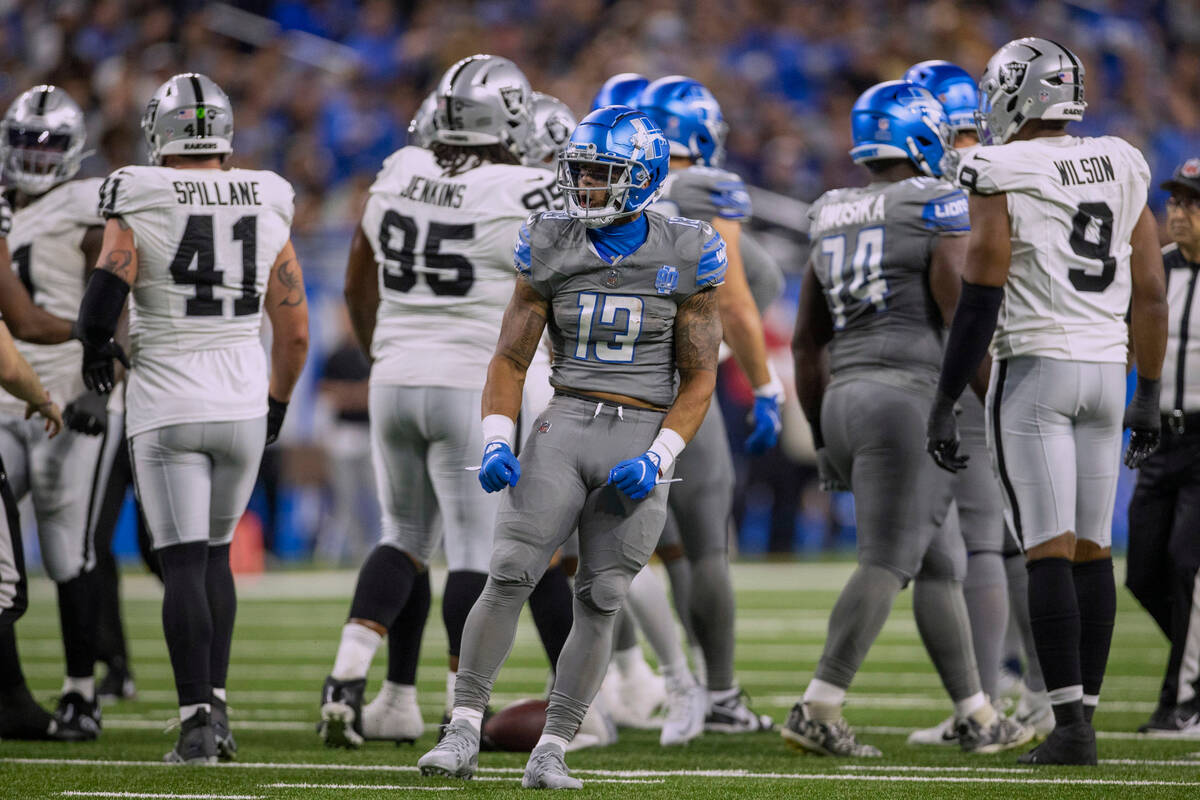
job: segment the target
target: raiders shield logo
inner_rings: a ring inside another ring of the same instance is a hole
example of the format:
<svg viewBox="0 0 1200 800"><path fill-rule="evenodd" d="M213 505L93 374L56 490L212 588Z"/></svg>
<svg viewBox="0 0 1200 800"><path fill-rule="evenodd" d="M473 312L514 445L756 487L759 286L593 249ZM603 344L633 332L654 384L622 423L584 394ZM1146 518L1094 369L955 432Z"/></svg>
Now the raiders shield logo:
<svg viewBox="0 0 1200 800"><path fill-rule="evenodd" d="M1028 63L1015 61L1004 64L1000 71L1000 86L1007 93L1011 94L1016 92L1020 88L1024 81L1028 67Z"/></svg>
<svg viewBox="0 0 1200 800"><path fill-rule="evenodd" d="M503 102L509 114L514 116L519 114L525 104L525 98L523 89L519 87L500 88L500 94Z"/></svg>

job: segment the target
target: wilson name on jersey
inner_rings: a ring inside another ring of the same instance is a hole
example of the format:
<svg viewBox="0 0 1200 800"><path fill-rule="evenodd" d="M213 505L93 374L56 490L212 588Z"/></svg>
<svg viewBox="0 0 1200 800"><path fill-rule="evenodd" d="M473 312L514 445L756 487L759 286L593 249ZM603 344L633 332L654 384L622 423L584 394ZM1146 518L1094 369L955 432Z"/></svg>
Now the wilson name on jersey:
<svg viewBox="0 0 1200 800"><path fill-rule="evenodd" d="M371 187L361 226L378 264L380 300L372 346L372 382L399 385L482 389L505 309L512 294L511 252L523 220L534 210L563 208L564 202L553 173L537 168L503 164L487 164L447 177L429 150L407 146L389 156Z"/></svg>
<svg viewBox="0 0 1200 800"><path fill-rule="evenodd" d="M853 368L921 368L935 378L940 369L944 342L942 319L929 289L928 275L932 251L940 235L965 235L969 230L967 195L946 181L924 176L891 183L877 182L861 188L835 189L821 196L810 209L811 263L833 320L834 336L830 349L832 372Z"/></svg>
<svg viewBox="0 0 1200 800"><path fill-rule="evenodd" d="M233 421L265 415L268 372L261 339L262 301L273 264L289 239L295 198L289 182L270 171L126 167L111 174L100 189L100 213L107 218L121 218L134 232L139 270L133 287L130 320L133 368L127 392L127 428L130 435L171 424L207 421Z"/></svg>
<svg viewBox="0 0 1200 800"><path fill-rule="evenodd" d="M1028 354L1067 360L1125 363L1128 330L1125 319L1131 297L1130 237L1146 202L1151 173L1142 154L1122 139L1112 136L1089 138L1058 136L971 149L962 159L957 173L960 185L979 196L1005 192L1010 219L1011 256L1009 276L992 348L997 359Z"/></svg>
<svg viewBox="0 0 1200 800"><path fill-rule="evenodd" d="M12 214L12 229L7 238L13 268L34 303L52 314L65 319L76 318L86 284L86 260L81 245L88 228L104 225L95 208L100 178L61 183ZM17 341L17 348L34 370L55 401L64 406L84 391L80 369L82 349L78 342L71 341L55 345L38 345ZM25 403L0 391L0 413L23 415Z"/></svg>
<svg viewBox="0 0 1200 800"><path fill-rule="evenodd" d="M559 211L534 214L522 227L514 254L515 267L533 289L550 302L548 329L553 350L551 384L556 388L617 393L661 407L671 406L675 395L674 322L678 307L697 292L723 283L727 262L724 240L705 222L647 212L648 239L634 253L610 263L596 252L582 223Z"/></svg>

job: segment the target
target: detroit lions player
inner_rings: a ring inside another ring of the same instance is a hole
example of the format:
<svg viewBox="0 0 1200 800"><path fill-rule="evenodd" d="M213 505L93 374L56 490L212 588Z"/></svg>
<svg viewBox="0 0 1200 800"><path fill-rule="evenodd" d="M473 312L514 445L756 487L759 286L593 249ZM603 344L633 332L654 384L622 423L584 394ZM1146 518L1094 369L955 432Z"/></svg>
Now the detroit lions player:
<svg viewBox="0 0 1200 800"><path fill-rule="evenodd" d="M126 425L137 493L164 576L163 625L175 678L182 723L178 741L164 759L170 763L210 763L233 756L236 749L226 713L226 684L237 596L229 563L230 542L253 488L264 447L276 440L308 350L307 306L302 275L289 238L294 193L287 182L273 172L221 168L232 148L233 114L227 95L206 75L186 73L169 78L154 94L141 121L153 166L126 167L111 174L100 190L100 213L107 219L98 269L93 272L81 304L77 330L86 350L108 348L129 294L133 366L128 383ZM265 309L273 330L269 367L260 338Z"/></svg>
<svg viewBox="0 0 1200 800"><path fill-rule="evenodd" d="M579 125L561 156L560 183L568 197L568 212L535 213L522 229L514 254L519 276L491 364L483 404L486 447L479 480L488 491L504 490L487 585L468 619L452 720L441 743L417 762L423 773L469 778L476 768L481 717L497 673L510 650L521 605L554 552L578 526L580 550L572 632L560 658L543 734L530 756L522 782L528 788L578 788L583 784L568 774L562 756L600 685L611 650L613 623L630 582L651 556L665 517L668 486L674 462L701 423L714 387L721 324L713 288L722 282L726 266L724 243L708 224L647 212L666 174L669 146L661 132L645 114L622 105L592 111ZM525 371L543 333L548 328L554 347L552 383L556 393L537 423L518 462L511 449Z"/></svg>
<svg viewBox="0 0 1200 800"><path fill-rule="evenodd" d="M624 105L636 108L636 102L641 92L649 83L649 79L640 74L630 72L616 74L607 79L592 99L591 110L614 105Z"/></svg>
<svg viewBox="0 0 1200 800"><path fill-rule="evenodd" d="M962 291L946 349L937 399L928 420L928 448L937 464L953 472L967 465L958 454L953 405L990 345L994 362L988 390L989 446L1003 486L1007 523L1021 542L1028 562L1030 615L1038 654L1057 724L1044 742L1020 759L1035 764L1096 764L1096 742L1092 721L1107 661L1116 609L1111 547L1111 526L1121 447L1125 370L1131 333L1139 384L1123 421L1133 432L1125 463L1134 468L1157 446L1160 424L1158 382L1166 345L1165 279L1155 221L1146 203L1150 172L1141 152L1117 137L1073 137L1064 128L1084 115L1084 67L1073 52L1050 40L1033 37L1010 41L993 55L979 84L980 147L963 156L957 181L970 192L971 242Z"/></svg>
<svg viewBox="0 0 1200 800"><path fill-rule="evenodd" d="M958 521L967 552L964 594L971 623L972 639L983 690L992 700L998 698L1001 661L1007 624L1028 635L1029 666L1022 685L1021 701L1014 715L1020 723L1034 725L1036 735L1045 736L1053 726L1053 717L1036 660L1028 614L1023 557L1013 537L1005 530L999 477L988 465L983 403L973 391L960 400L959 429L963 452L984 468L961 471L952 481ZM979 145L974 116L978 103L978 90L974 79L962 68L945 60L930 60L916 64L905 73L904 79L929 90L939 101L946 112L955 149L947 151L946 175L952 176L960 152ZM909 744L957 745L956 720L953 715L936 727L916 731L908 737Z"/></svg>
<svg viewBox="0 0 1200 800"><path fill-rule="evenodd" d="M747 279L749 273L779 276L779 270L760 248L748 249L743 238L742 225L750 216L750 199L740 178L721 169L726 126L716 99L702 84L683 76L669 76L650 83L639 96L636 104L663 130L671 146L671 172L663 188L663 212L709 222L727 243L730 268L725 284L718 291L724 338L755 389L753 428L746 440L747 452L759 453L774 445L780 428L779 408L784 388L768 364L759 310ZM732 460L719 407L713 403L693 443L676 467L682 482L671 491L670 512L692 570L688 620L702 651L710 707L705 729L728 733L760 730L771 727L771 719L751 712L733 675L735 607L728 561L728 523L732 510L734 475Z"/></svg>
<svg viewBox="0 0 1200 800"><path fill-rule="evenodd" d="M961 584L965 552L959 531L944 524L951 500L950 477L926 466L919 423L932 403L945 323L954 305L969 227L964 193L939 177L949 135L944 110L928 91L901 80L876 85L859 97L852 111L853 161L866 165L873 181L866 187L831 190L816 201L811 210L813 248L801 291L801 304L793 343L799 400L812 428L822 475L854 491L859 563L832 611L824 650L812 681L790 714L782 734L794 747L827 756L880 756L878 749L858 742L841 714L846 691L902 588L915 577L914 598L918 623L934 620L945 627L931 653L943 684L955 703L960 744L969 752L994 752L1027 742L1030 733L997 713L979 687Z"/></svg>

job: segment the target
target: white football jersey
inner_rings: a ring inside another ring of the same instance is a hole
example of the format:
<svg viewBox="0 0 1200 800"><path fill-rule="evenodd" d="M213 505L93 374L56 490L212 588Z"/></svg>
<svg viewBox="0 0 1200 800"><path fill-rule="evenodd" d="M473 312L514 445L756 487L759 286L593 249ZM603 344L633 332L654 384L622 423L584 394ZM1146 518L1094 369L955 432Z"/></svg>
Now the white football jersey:
<svg viewBox="0 0 1200 800"><path fill-rule="evenodd" d="M127 435L181 423L242 420L265 416L267 409L268 366L261 339L263 297L274 261L289 239L295 196L289 183L273 172L252 170L184 169L139 166L122 168L110 175L100 190L101 215L122 218L134 231L139 271L133 287L130 318L132 371L127 390Z"/></svg>
<svg viewBox="0 0 1200 800"><path fill-rule="evenodd" d="M514 286L513 249L522 223L532 211L564 207L553 171L514 165L488 164L448 177L429 151L409 145L388 157L370 191L362 221L362 230L372 247L378 267L380 299L371 351L374 361L370 381L389 385L434 386L480 390L485 382L487 365L495 349L504 311Z"/></svg>
<svg viewBox="0 0 1200 800"><path fill-rule="evenodd" d="M12 214L12 229L7 238L12 266L34 303L53 315L66 319L75 319L86 285L86 262L81 245L87 229L105 224L96 210L101 179L86 179L60 184ZM81 373L82 346L76 340L54 345L38 345L17 341L17 348L34 370L55 401L62 407L85 391ZM25 402L0 391L0 414L24 415Z"/></svg>
<svg viewBox="0 0 1200 800"><path fill-rule="evenodd" d="M999 359L1026 354L1073 361L1126 363L1127 327L1125 320L1131 297L1130 236L1147 200L1151 172L1142 154L1122 139L1112 136L1089 138L1058 136L971 149L964 154L957 173L960 185L980 196L1005 192L1011 223L1011 266L991 352Z"/></svg>

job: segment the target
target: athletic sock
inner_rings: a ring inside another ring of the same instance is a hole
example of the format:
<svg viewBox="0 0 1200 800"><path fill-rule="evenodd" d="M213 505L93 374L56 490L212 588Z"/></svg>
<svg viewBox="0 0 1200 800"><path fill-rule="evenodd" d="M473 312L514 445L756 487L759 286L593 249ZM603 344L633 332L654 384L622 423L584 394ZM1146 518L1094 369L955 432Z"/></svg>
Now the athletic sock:
<svg viewBox="0 0 1200 800"><path fill-rule="evenodd" d="M978 710L986 706L990 706L987 696L981 691L954 702L955 712L955 716L959 718L963 718L971 715Z"/></svg>
<svg viewBox="0 0 1200 800"><path fill-rule="evenodd" d="M236 588L229 561L230 545L209 546L205 579L207 600L213 628L213 634L210 661L210 679L213 687L224 687L227 681L237 604Z"/></svg>
<svg viewBox="0 0 1200 800"><path fill-rule="evenodd" d="M556 669L556 665L573 623L572 602L572 594L568 576L561 565L549 567L535 586L528 600L529 608L552 670Z"/></svg>
<svg viewBox="0 0 1200 800"><path fill-rule="evenodd" d="M448 671L446 677L446 686L445 707L449 713L454 707L455 692L457 681L457 672L453 671Z"/></svg>
<svg viewBox="0 0 1200 800"><path fill-rule="evenodd" d="M365 679L375 653L382 641L382 635L360 624L349 622L343 626L341 639L331 674L335 680L342 681Z"/></svg>
<svg viewBox="0 0 1200 800"><path fill-rule="evenodd" d="M386 629L391 627L396 617L406 605L419 568L406 553L388 545L381 544L376 546L368 556L359 573L349 615L349 619L361 619L373 622Z"/></svg>
<svg viewBox="0 0 1200 800"><path fill-rule="evenodd" d="M179 710L181 722L185 722L197 713L202 710L207 712L211 712L211 703L197 703L195 704L180 705Z"/></svg>
<svg viewBox="0 0 1200 800"><path fill-rule="evenodd" d="M454 707L451 713L451 722L466 721L477 734L481 731L483 712L478 710L465 707Z"/></svg>
<svg viewBox="0 0 1200 800"><path fill-rule="evenodd" d="M94 677L80 678L76 677L66 676L62 686L62 694L77 693L89 702L94 702L95 698L95 682Z"/></svg>
<svg viewBox="0 0 1200 800"><path fill-rule="evenodd" d="M1027 564L1029 609L1038 658L1048 689L1057 724L1065 726L1083 720L1082 696L1083 692L1080 659L1080 612L1074 584L1071 562L1064 558L1046 558L1031 561Z"/></svg>
<svg viewBox="0 0 1200 800"><path fill-rule="evenodd" d="M408 600L388 630L387 640L388 656L387 681L398 685L415 685L423 633L431 605L431 588L429 570L424 570L414 578Z"/></svg>
<svg viewBox="0 0 1200 800"><path fill-rule="evenodd" d="M810 682L803 696L803 702L808 705L813 718L819 721L830 722L835 721L841 717L841 710L845 701L846 689L814 677Z"/></svg>
<svg viewBox="0 0 1200 800"><path fill-rule="evenodd" d="M90 573L85 572L70 580L57 584L58 604L67 675L76 678L88 678L94 674L95 656L95 599L93 595L93 579Z"/></svg>
<svg viewBox="0 0 1200 800"><path fill-rule="evenodd" d="M570 742L562 737L550 734L542 734L535 747L540 747L543 745L551 745L557 748L561 751L564 751Z"/></svg>
<svg viewBox="0 0 1200 800"><path fill-rule="evenodd" d="M442 602L442 616L448 639L448 651L450 656L456 658L460 655L463 633L468 615L482 592L488 577L486 573L460 570L447 573Z"/></svg>
<svg viewBox="0 0 1200 800"><path fill-rule="evenodd" d="M1080 661L1085 717L1090 721L1097 705L1110 650L1116 611L1116 591L1111 557L1092 561L1073 564L1073 578L1080 615Z"/></svg>
<svg viewBox="0 0 1200 800"><path fill-rule="evenodd" d="M19 690L25 686L25 679L21 666L14 628L11 623L2 623L0 627L0 694L8 693Z"/></svg>
<svg viewBox="0 0 1200 800"><path fill-rule="evenodd" d="M162 621L178 695L178 706L185 707L209 703L211 696L211 653L213 626L206 593L207 542L197 542L167 546L155 552L162 571L164 586Z"/></svg>

